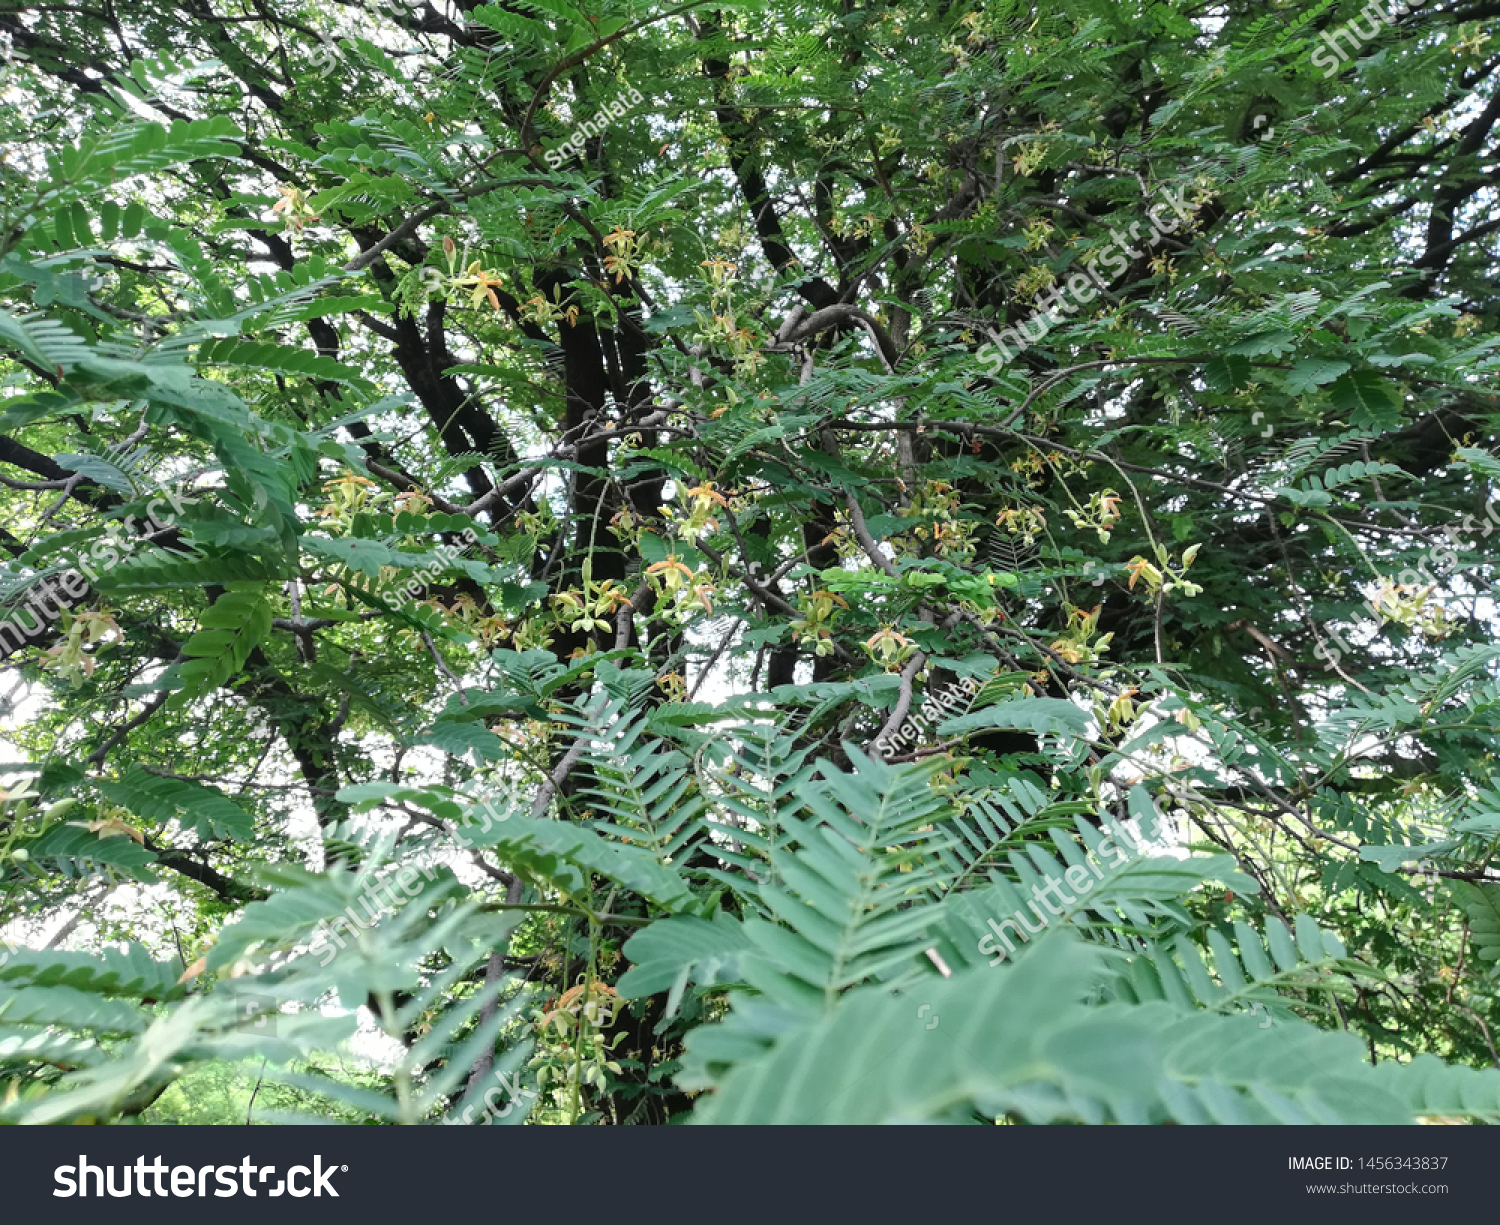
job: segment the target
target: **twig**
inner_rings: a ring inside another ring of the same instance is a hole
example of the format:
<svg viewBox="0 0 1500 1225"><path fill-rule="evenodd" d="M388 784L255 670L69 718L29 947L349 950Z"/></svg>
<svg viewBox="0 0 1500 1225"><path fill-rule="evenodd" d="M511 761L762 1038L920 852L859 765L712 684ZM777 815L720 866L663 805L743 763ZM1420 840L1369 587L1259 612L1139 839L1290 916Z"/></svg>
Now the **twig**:
<svg viewBox="0 0 1500 1225"><path fill-rule="evenodd" d="M887 721L880 731L865 747L866 753L905 721L914 699L913 683L916 675L926 663L927 657L920 649L905 666L900 675L900 689L895 707Z"/></svg>
<svg viewBox="0 0 1500 1225"><path fill-rule="evenodd" d="M468 707L469 703L460 680L450 669L439 653L428 631L424 628L420 632L422 638L440 670L453 684L455 692L459 698L461 705Z"/></svg>
<svg viewBox="0 0 1500 1225"><path fill-rule="evenodd" d="M871 535L858 502L852 492L846 491L845 495L855 535L864 550L873 562L889 577L898 577L898 573L893 564L885 556Z"/></svg>
<svg viewBox="0 0 1500 1225"><path fill-rule="evenodd" d="M251 1122L251 1115L255 1101L263 1080L263 1075L268 1062L268 1057L263 1057L262 1067L258 1074L257 1080L247 1104L247 1111L245 1125L249 1126Z"/></svg>

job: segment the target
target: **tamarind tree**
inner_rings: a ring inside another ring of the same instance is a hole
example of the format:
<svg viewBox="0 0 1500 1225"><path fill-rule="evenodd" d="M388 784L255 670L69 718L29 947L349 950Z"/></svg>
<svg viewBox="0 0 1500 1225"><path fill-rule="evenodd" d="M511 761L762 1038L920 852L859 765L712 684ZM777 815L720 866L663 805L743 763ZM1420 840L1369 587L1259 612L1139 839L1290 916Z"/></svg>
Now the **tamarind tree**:
<svg viewBox="0 0 1500 1225"><path fill-rule="evenodd" d="M201 1085L277 1064L276 1109L391 1122L941 1121L1318 1122L1500 1116L1495 961L1500 956L1495 601L1500 91L1488 0L1437 0L1355 37L1356 3L943 3L571 0L101 0L0 8L0 645L6 677L0 822L0 1063L5 1117L32 1122L200 1118ZM380 1031L382 1057L355 1075L336 1056Z"/></svg>

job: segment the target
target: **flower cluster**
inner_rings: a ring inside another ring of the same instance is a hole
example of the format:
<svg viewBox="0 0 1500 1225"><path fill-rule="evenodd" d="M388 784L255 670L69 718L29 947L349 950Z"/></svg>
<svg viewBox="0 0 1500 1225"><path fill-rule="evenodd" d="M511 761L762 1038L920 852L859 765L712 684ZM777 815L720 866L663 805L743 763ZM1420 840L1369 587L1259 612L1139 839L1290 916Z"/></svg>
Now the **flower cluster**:
<svg viewBox="0 0 1500 1225"><path fill-rule="evenodd" d="M1482 526L1481 538L1487 538L1500 523L1500 500L1492 499L1485 505L1485 519L1480 521L1473 514L1442 529L1446 545L1435 544L1414 568L1406 568L1394 576L1382 576L1376 593L1362 604L1363 609L1381 624L1393 622L1421 632L1433 640L1445 637L1452 627L1448 613L1434 596L1443 579L1458 567L1457 549L1473 547L1462 537ZM1319 642L1314 649L1314 656L1325 661L1324 671L1335 668L1345 653L1354 650L1336 627L1329 627L1328 634L1333 646Z"/></svg>

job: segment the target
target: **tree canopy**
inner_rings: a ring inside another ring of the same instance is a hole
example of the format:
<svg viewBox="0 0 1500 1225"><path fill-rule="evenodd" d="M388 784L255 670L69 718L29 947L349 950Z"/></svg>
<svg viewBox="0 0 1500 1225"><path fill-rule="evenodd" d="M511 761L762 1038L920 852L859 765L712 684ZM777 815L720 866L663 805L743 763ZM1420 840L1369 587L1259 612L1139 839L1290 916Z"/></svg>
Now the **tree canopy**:
<svg viewBox="0 0 1500 1225"><path fill-rule="evenodd" d="M1499 58L1491 0L1433 0L1409 10L1348 2L723 0L69 0L0 10L0 643L7 684L0 807L0 1118L30 1122L202 1119L242 1069L271 1065L270 1113L398 1123L935 1122L1387 1122L1500 1117L1500 865L1500 668L1490 535L1500 521Z"/></svg>

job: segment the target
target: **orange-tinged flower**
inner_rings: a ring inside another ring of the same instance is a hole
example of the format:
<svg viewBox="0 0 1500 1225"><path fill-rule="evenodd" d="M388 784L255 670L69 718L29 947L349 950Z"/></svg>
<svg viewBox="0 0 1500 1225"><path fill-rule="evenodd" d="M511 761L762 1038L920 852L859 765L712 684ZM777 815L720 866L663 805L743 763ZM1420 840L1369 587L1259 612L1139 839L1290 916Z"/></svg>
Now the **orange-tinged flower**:
<svg viewBox="0 0 1500 1225"><path fill-rule="evenodd" d="M283 186L278 189L282 198L273 205L271 211L275 213L280 213L289 209L300 209L304 203L303 193L297 188L289 186Z"/></svg>
<svg viewBox="0 0 1500 1225"><path fill-rule="evenodd" d="M1138 578L1145 576L1149 582L1155 569L1147 559L1141 556L1137 556L1127 563L1125 568L1130 574L1128 588L1133 590Z"/></svg>
<svg viewBox="0 0 1500 1225"><path fill-rule="evenodd" d="M87 822L86 827L89 832L96 833L101 839L116 836L127 836L143 846L145 842L144 834L118 817L111 817L106 819L98 819Z"/></svg>
<svg viewBox="0 0 1500 1225"><path fill-rule="evenodd" d="M729 504L726 498L714 490L712 481L709 481L685 491L686 497L709 499L727 508Z"/></svg>
<svg viewBox="0 0 1500 1225"><path fill-rule="evenodd" d="M586 984L580 984L563 993L551 1008L545 1011L539 1026L544 1028L563 1013L576 1016L581 1012L586 1014L591 1023L595 1023L601 1010L599 1006L602 1002L609 1007L609 998L618 1001L618 993L606 983L597 981Z"/></svg>
<svg viewBox="0 0 1500 1225"><path fill-rule="evenodd" d="M663 560L646 567L646 574L660 574L669 590L674 590L685 581L692 581L695 572L683 562L680 556L673 554Z"/></svg>
<svg viewBox="0 0 1500 1225"><path fill-rule="evenodd" d="M876 632L864 642L866 648L888 662L898 657L902 650L913 645L911 640L888 627Z"/></svg>
<svg viewBox="0 0 1500 1225"><path fill-rule="evenodd" d="M631 270L628 260L613 254L605 255L603 263L605 270L614 276L616 284L622 283Z"/></svg>

